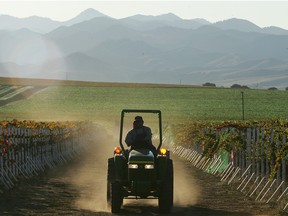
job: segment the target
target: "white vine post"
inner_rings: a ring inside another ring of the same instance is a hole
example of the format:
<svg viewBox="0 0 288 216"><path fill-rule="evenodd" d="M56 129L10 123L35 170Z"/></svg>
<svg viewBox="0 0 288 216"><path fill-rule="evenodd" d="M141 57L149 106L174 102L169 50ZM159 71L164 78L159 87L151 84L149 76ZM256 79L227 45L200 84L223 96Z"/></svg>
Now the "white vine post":
<svg viewBox="0 0 288 216"><path fill-rule="evenodd" d="M85 142L79 142L79 139L85 139L82 137L80 138L79 128L68 128L64 130L61 128L56 128L52 130L48 128L32 128L4 127L0 126L0 140L1 144L0 149L1 149L0 162L0 192L11 189L15 184L16 181L36 175L48 168L53 168L59 164L68 162L70 160L81 153L84 148ZM85 136L85 134L81 134L81 136Z"/></svg>

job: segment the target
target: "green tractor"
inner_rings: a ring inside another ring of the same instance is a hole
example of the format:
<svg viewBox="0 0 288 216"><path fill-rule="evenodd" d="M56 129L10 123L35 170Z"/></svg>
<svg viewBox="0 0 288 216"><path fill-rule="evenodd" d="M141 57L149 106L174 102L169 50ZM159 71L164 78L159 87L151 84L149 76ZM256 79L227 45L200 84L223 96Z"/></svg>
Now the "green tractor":
<svg viewBox="0 0 288 216"><path fill-rule="evenodd" d="M120 142L120 147L116 147L114 150L114 157L108 159L107 190L107 203L112 213L118 213L123 205L123 199L158 199L159 212L164 213L169 213L173 205L173 162L170 158L170 151L162 148L162 125L161 110L130 110L126 109L121 111ZM125 149L122 141L124 117L126 113L140 113L157 114L159 121L159 144L157 148L156 153L144 148L139 148L131 150Z"/></svg>

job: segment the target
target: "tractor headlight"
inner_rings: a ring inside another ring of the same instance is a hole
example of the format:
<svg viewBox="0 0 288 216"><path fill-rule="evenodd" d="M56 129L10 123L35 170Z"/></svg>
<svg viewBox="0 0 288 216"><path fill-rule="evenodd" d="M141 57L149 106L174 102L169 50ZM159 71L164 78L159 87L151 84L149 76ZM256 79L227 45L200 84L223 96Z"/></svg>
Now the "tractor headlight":
<svg viewBox="0 0 288 216"><path fill-rule="evenodd" d="M128 167L130 169L138 169L138 164L129 164Z"/></svg>
<svg viewBox="0 0 288 216"><path fill-rule="evenodd" d="M147 164L143 167L146 169L154 169L154 165L152 164Z"/></svg>

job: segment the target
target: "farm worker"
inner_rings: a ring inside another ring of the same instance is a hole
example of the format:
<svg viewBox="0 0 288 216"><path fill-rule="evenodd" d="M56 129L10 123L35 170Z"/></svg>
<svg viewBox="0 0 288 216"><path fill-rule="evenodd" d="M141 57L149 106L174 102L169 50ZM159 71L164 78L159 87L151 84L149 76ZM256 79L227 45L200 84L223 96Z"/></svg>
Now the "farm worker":
<svg viewBox="0 0 288 216"><path fill-rule="evenodd" d="M148 149L153 152L154 156L156 153L156 149L154 145L153 147L152 140L152 133L150 128L146 126L144 126L144 122L142 117L141 116L137 116L136 115L135 120L133 123L133 129L127 133L127 135L125 139L127 146L131 147L131 151L133 149L139 149L141 148Z"/></svg>

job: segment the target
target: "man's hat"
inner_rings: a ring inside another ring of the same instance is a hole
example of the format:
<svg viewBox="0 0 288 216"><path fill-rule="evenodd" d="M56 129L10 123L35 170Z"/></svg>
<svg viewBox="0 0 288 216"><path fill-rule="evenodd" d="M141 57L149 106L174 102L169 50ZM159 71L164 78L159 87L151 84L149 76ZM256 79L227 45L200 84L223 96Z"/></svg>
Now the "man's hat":
<svg viewBox="0 0 288 216"><path fill-rule="evenodd" d="M143 121L143 120L142 116L136 116L135 119L135 121Z"/></svg>

